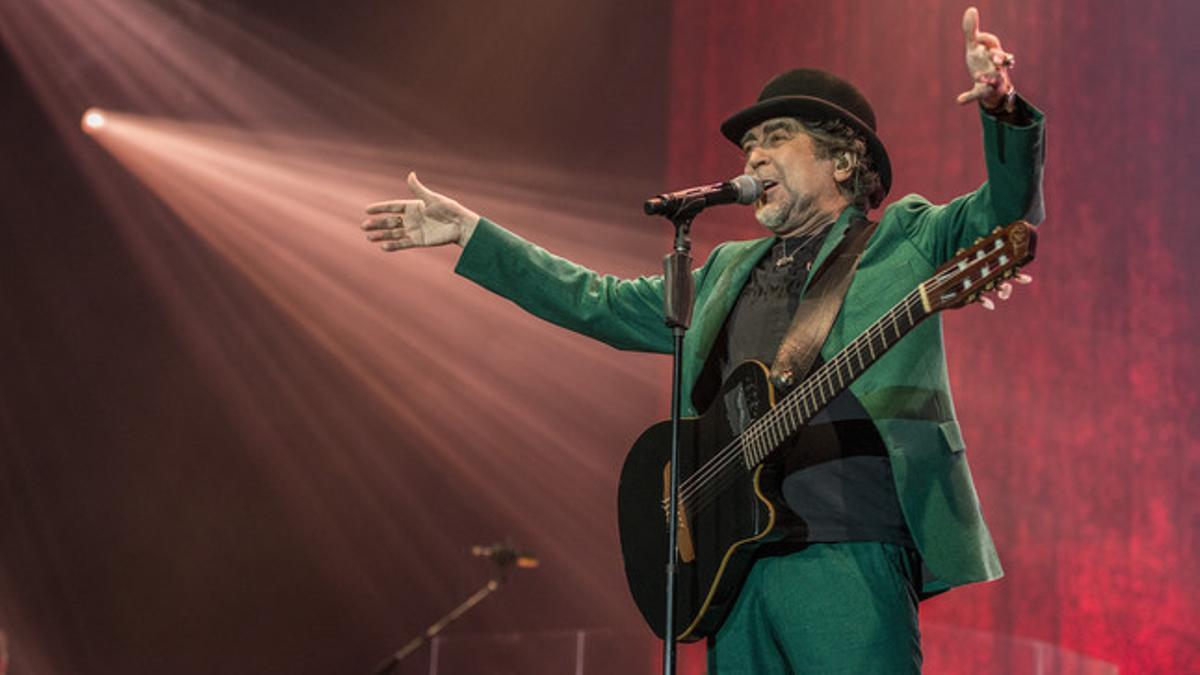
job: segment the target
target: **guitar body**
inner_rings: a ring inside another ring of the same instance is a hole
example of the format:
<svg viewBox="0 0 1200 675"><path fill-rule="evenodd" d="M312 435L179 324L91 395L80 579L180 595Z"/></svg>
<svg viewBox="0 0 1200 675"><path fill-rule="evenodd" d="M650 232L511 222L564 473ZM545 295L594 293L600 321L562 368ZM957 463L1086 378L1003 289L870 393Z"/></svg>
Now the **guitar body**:
<svg viewBox="0 0 1200 675"><path fill-rule="evenodd" d="M739 465L721 484L721 494L700 510L685 507L679 535L675 621L675 634L680 641L694 641L716 633L752 565L755 552L761 544L781 538L780 520L788 517L778 490L783 476L774 462L768 461L747 470L739 453L733 460ZM632 595L644 618L659 637L664 637L668 536L666 479L669 475L671 428L669 419L647 429L633 445L623 465L618 492L619 529L626 573ZM774 394L765 365L750 360L737 368L724 383L713 405L700 417L681 419L680 450L680 481L682 486L699 468L734 442L748 425L775 405Z"/></svg>

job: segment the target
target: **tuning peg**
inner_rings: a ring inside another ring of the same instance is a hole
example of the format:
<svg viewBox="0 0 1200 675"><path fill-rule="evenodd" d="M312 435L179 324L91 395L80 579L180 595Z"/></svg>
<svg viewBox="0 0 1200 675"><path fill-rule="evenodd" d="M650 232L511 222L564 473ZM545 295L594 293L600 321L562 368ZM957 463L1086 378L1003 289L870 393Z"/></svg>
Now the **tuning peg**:
<svg viewBox="0 0 1200 675"><path fill-rule="evenodd" d="M963 254L966 250L966 248L960 248L956 250L955 256Z"/></svg>
<svg viewBox="0 0 1200 675"><path fill-rule="evenodd" d="M975 239L973 243L977 245L983 241L983 237L979 237Z"/></svg>

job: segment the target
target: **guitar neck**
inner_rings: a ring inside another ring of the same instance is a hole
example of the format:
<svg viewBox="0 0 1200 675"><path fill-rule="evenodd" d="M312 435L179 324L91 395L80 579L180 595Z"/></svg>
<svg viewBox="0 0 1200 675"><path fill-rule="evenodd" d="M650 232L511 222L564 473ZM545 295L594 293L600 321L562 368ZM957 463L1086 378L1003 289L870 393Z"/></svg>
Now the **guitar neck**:
<svg viewBox="0 0 1200 675"><path fill-rule="evenodd" d="M767 413L757 420L743 434L743 453L747 469L759 464L810 420L902 338L922 321L935 313L927 309L919 287L911 292L847 345L834 357L826 362Z"/></svg>

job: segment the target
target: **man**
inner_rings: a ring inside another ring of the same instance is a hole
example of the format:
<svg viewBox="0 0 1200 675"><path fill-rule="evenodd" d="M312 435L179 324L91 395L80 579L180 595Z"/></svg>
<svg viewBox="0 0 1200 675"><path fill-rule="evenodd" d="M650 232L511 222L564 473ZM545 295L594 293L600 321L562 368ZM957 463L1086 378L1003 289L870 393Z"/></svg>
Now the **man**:
<svg viewBox="0 0 1200 675"><path fill-rule="evenodd" d="M756 560L728 616L710 645L711 673L903 673L921 670L916 601L953 586L1000 577L1001 569L975 495L949 391L938 319L917 327L826 408L789 448L783 496L801 524L789 545ZM883 201L891 185L891 167L869 104L853 86L823 71L798 69L769 81L755 104L728 119L720 131L745 152L745 173L776 182L755 205L756 217L773 236L718 246L695 275L695 317L685 340L683 368L685 415L706 407L722 378L745 358L771 363L809 282L847 232ZM995 36L978 31L978 13L970 7L962 20L973 87L958 100L980 102L989 181L976 191L940 206L912 194L887 207L871 238L819 357L827 360L952 255L998 225L1021 219L1040 222L1041 114L1016 96L1008 73L1013 61ZM447 198L424 188L412 173L408 182L416 198L369 206L368 237L389 251L453 243L464 246L456 271L523 306L535 315L624 349L671 352L671 336L662 323L662 278L624 280L601 276L541 250Z"/></svg>

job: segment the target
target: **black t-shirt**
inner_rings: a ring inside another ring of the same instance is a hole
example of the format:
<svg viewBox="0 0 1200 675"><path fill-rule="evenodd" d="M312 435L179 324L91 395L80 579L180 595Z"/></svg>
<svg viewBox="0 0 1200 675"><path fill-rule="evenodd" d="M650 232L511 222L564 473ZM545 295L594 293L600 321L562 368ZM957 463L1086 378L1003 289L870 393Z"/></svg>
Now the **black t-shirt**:
<svg viewBox="0 0 1200 675"><path fill-rule="evenodd" d="M838 396L784 447L784 461L787 473L782 485L785 502L804 524L792 538L811 542L876 541L913 545L895 490L890 463L881 437L856 397L847 389ZM825 233L806 238L780 239L755 267L729 315L724 332L724 345L717 344L722 381L739 364L752 358L770 366L800 302L805 280Z"/></svg>

